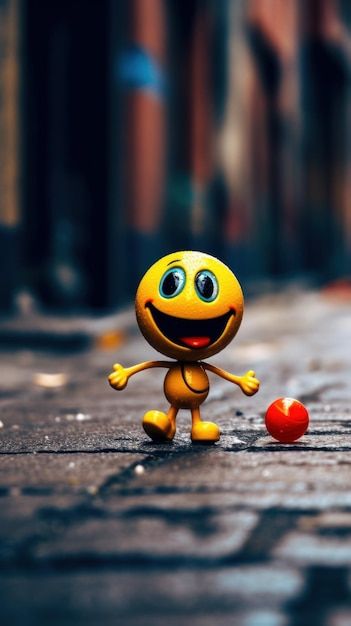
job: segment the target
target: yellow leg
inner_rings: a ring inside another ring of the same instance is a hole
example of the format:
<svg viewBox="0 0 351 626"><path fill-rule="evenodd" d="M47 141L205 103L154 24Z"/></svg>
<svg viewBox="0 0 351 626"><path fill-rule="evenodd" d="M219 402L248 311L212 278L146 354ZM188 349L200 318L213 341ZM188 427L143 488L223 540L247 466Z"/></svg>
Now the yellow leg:
<svg viewBox="0 0 351 626"><path fill-rule="evenodd" d="M176 430L176 416L179 410L175 407L171 405L167 414L161 411L153 410L148 411L144 416L142 424L145 432L153 441L171 441L174 437Z"/></svg>
<svg viewBox="0 0 351 626"><path fill-rule="evenodd" d="M191 409L192 419L192 427L191 438L193 442L204 443L214 443L220 439L220 430L217 424L207 421L202 421L199 408Z"/></svg>

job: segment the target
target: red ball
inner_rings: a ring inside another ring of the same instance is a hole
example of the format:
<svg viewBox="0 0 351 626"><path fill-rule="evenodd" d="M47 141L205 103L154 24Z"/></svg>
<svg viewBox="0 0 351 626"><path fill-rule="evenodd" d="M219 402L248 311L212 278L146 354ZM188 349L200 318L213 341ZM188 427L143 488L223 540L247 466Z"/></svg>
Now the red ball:
<svg viewBox="0 0 351 626"><path fill-rule="evenodd" d="M268 408L265 417L265 421L266 427L271 436L281 442L286 443L291 443L303 436L307 429L309 424L309 415L307 410L303 404L297 400L292 398L277 398Z"/></svg>

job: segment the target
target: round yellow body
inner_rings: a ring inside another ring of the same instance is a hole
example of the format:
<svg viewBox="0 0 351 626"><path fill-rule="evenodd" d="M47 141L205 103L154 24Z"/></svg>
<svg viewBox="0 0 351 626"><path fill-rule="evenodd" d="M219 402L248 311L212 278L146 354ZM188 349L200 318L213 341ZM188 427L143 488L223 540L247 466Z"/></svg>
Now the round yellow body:
<svg viewBox="0 0 351 626"><path fill-rule="evenodd" d="M204 359L222 350L233 338L237 332L242 319L244 302L241 287L236 277L226 265L211 255L195 251L180 251L165 256L152 265L141 280L137 291L135 303L137 320L141 331L149 343L160 352L179 361L195 361ZM166 297L162 291L161 284L166 272L172 268L178 269L184 278L183 286L177 295ZM209 272L216 278L217 290L215 297L209 302L202 299L195 285L200 272ZM200 335L198 344L195 347L196 335ZM188 338L193 339L192 346Z"/></svg>
<svg viewBox="0 0 351 626"><path fill-rule="evenodd" d="M170 368L165 378L164 385L164 392L167 399L171 405L177 408L184 408L191 409L196 408L202 404L208 395L209 389L209 383L207 374L201 365L196 363L182 362L178 362Z"/></svg>

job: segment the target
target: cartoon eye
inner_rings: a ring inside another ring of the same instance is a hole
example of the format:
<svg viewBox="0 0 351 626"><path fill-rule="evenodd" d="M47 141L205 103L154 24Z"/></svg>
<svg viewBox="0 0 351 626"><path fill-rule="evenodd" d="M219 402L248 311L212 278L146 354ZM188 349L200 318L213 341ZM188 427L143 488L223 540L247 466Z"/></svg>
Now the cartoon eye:
<svg viewBox="0 0 351 626"><path fill-rule="evenodd" d="M217 297L219 289L217 280L213 273L207 270L203 270L196 275L195 281L195 285L196 291L199 297L206 302L211 302Z"/></svg>
<svg viewBox="0 0 351 626"><path fill-rule="evenodd" d="M161 280L159 290L162 297L168 298L172 298L178 295L183 290L185 283L186 278L184 270L181 268L172 268L166 271Z"/></svg>

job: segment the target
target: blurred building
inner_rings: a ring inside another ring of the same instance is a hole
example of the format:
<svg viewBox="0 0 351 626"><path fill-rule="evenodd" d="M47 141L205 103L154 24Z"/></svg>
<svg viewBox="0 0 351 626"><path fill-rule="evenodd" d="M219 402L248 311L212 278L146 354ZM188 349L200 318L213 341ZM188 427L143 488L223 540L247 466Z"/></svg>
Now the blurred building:
<svg viewBox="0 0 351 626"><path fill-rule="evenodd" d="M244 281L307 275L322 281L349 273L351 254L351 120L350 116L351 4L346 0L145 0L2 0L0 7L0 264L0 309L10 310L19 291L28 290L43 306L69 310L114 308L129 300L144 269L163 252L190 247L213 252L229 263Z"/></svg>

